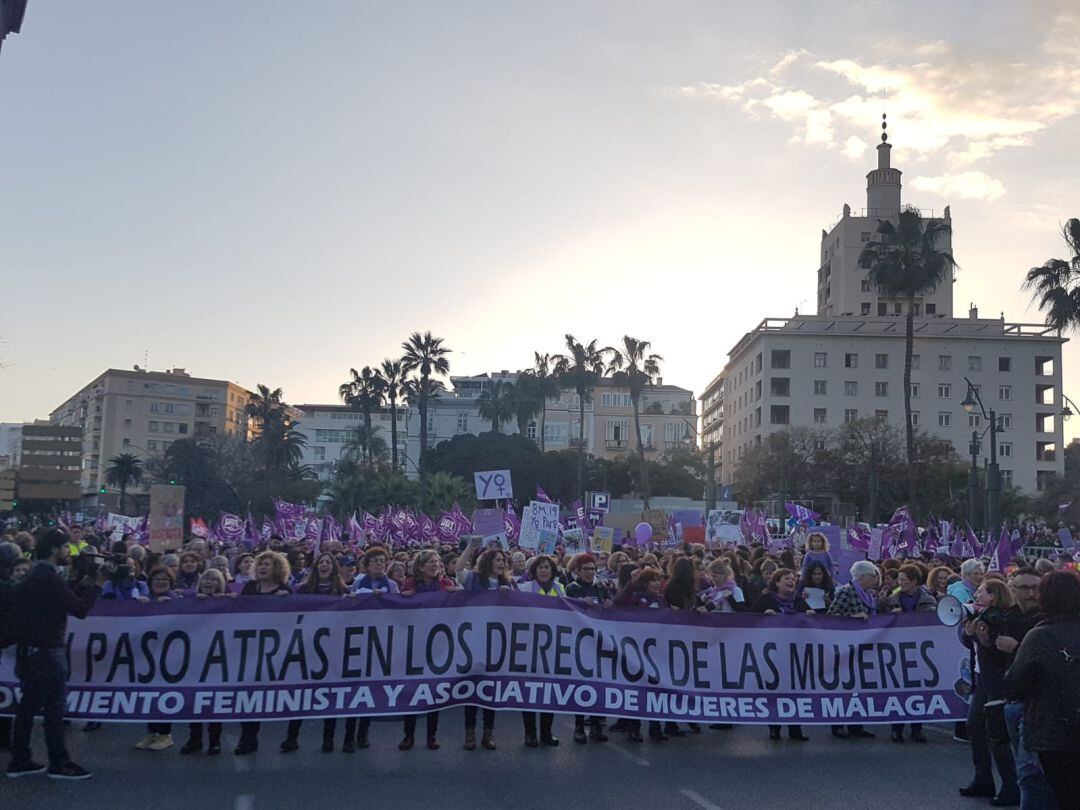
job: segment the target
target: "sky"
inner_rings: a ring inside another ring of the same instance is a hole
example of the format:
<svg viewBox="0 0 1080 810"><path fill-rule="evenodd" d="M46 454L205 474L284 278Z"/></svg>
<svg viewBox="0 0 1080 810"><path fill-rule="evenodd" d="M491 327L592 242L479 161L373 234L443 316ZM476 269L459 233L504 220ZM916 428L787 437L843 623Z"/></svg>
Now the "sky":
<svg viewBox="0 0 1080 810"><path fill-rule="evenodd" d="M612 346L625 334L653 342L667 382L700 391L724 366L728 350L762 319L813 311L821 229L836 221L845 202L862 209L885 94L894 166L903 170L905 202L953 215L957 315L975 301L982 315L1029 323L1043 320L1019 285L1027 268L1067 254L1059 226L1080 211L1080 10L1054 2L581 2L363 2L359 0L189 0L177 4L132 0L30 0L21 33L6 39L0 57L0 297L0 422L40 419L107 367L183 367L200 376L282 387L289 402L333 402L349 370L396 355L409 332L428 329L445 339L455 375L530 367L534 351L559 352L566 333ZM1080 339L1065 349L1065 391L1080 400ZM1066 438L1080 434L1078 418L1066 423Z"/></svg>

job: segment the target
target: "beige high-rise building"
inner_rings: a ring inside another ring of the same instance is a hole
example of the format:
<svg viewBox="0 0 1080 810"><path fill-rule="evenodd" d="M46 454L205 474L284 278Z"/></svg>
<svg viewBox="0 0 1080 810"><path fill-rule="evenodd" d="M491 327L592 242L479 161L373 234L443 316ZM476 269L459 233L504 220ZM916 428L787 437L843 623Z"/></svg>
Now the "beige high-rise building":
<svg viewBox="0 0 1080 810"><path fill-rule="evenodd" d="M249 426L245 409L252 392L232 382L194 377L181 367L159 372L136 368L130 370L108 369L73 395L50 414L50 420L54 425L77 426L83 429L81 484L83 494L96 496L105 483L105 470L110 459L122 453L130 453L143 459L162 456L172 442L181 439L222 434L248 436ZM145 491L145 487L130 489L135 494Z"/></svg>

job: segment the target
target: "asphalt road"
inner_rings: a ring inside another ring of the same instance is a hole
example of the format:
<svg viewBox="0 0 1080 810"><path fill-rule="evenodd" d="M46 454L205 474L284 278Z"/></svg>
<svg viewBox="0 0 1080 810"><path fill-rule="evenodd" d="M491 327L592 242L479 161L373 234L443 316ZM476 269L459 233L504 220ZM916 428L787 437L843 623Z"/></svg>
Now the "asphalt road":
<svg viewBox="0 0 1080 810"><path fill-rule="evenodd" d="M414 750L400 753L401 722L380 721L371 725L371 748L351 754L340 753L341 723L338 728L338 751L321 753L321 721L306 722L299 752L279 754L284 723L263 724L258 753L244 757L232 756L239 727L226 726L222 755L179 755L187 727L179 726L174 749L156 754L131 748L146 731L140 724L113 724L92 733L81 732L81 722L68 726L68 741L73 760L94 772L92 780L65 784L39 776L0 780L0 807L12 810L71 810L75 808L194 808L198 810L329 810L333 808L512 808L518 810L564 808L662 808L668 810L867 808L889 803L907 807L974 808L986 803L958 797L956 790L972 775L968 748L951 740L951 726L927 726L928 744L891 743L887 727L870 727L879 737L868 741L833 740L827 727L807 727L811 742L770 741L764 726L709 731L668 742L632 744L621 734L612 734L610 743L578 745L571 740L572 717L556 717L557 748L525 749L520 716L507 712L496 715L496 751L463 751L462 710L449 710L441 717L438 751L427 751L421 735ZM40 725L35 728L35 757L44 761L44 742Z"/></svg>

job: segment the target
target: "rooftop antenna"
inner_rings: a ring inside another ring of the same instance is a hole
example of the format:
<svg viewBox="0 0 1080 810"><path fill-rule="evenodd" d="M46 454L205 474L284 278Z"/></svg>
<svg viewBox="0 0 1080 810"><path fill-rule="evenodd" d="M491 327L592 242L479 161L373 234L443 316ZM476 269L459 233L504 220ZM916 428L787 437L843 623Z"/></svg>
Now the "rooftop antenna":
<svg viewBox="0 0 1080 810"><path fill-rule="evenodd" d="M144 368L149 370L148 355L148 348L144 348Z"/></svg>

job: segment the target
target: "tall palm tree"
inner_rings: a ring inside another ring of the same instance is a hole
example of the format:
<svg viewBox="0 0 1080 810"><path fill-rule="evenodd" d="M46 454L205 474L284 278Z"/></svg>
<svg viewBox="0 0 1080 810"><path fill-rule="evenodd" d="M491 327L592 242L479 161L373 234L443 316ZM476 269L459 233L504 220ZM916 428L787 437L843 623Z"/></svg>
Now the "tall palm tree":
<svg viewBox="0 0 1080 810"><path fill-rule="evenodd" d="M526 370L520 374L513 385L512 398L513 414L516 421L519 433L523 436L527 436L529 423L543 410L544 401L539 391L539 384L532 370Z"/></svg>
<svg viewBox="0 0 1080 810"><path fill-rule="evenodd" d="M143 479L143 472L142 461L134 454L122 453L109 460L105 473L105 480L111 486L117 486L120 490L120 497L119 502L121 511L125 510L125 499L128 487L132 485L139 485Z"/></svg>
<svg viewBox="0 0 1080 810"><path fill-rule="evenodd" d="M418 397L417 403L421 422L420 429L420 449L417 461L418 470L422 473L425 467L424 462L427 452L429 383L433 375L445 375L449 373L449 362L446 356L452 351L443 346L443 338L434 337L429 330L422 334L416 331L402 344L403 354L401 361L402 370L406 373L418 372L421 384L416 390Z"/></svg>
<svg viewBox="0 0 1080 810"><path fill-rule="evenodd" d="M621 348L613 351L607 370L612 376L612 383L628 389L632 404L639 469L641 491L645 509L649 509L649 495L648 472L641 435L640 414L640 402L642 394L647 387L654 385L660 371L659 363L664 359L659 355L648 353L652 343L624 335Z"/></svg>
<svg viewBox="0 0 1080 810"><path fill-rule="evenodd" d="M573 388L578 395L579 419L577 490L580 497L584 500L585 454L584 423L585 404L590 400L597 381L603 376L606 365L606 359L614 350L609 347L599 347L595 339L586 344L581 343L571 334L565 334L565 342L567 353L554 355L555 372L566 387Z"/></svg>
<svg viewBox="0 0 1080 810"><path fill-rule="evenodd" d="M262 430L264 426L281 420L284 414L284 405L282 401L283 391L280 387L272 390L266 385L258 384L256 393L252 394L245 408L246 413L254 421L253 428L256 433Z"/></svg>
<svg viewBox="0 0 1080 810"><path fill-rule="evenodd" d="M950 282L956 263L951 253L938 247L949 239L952 226L944 219L923 220L918 210L909 208L900 212L897 222L881 219L876 230L879 238L867 244L859 255L859 264L868 271L868 279L883 296L905 299L907 305L903 386L905 415L906 461L909 505L913 511L916 507L915 448L911 406L911 366L914 340L913 309L914 299L932 292L941 284Z"/></svg>
<svg viewBox="0 0 1080 810"><path fill-rule="evenodd" d="M362 461L370 458L371 462L376 459L385 458L390 451L386 441L379 434L380 426L373 426L371 437L367 432L367 427L362 425L355 431L348 432L353 438L344 444L342 458L347 459L354 459L358 456Z"/></svg>
<svg viewBox="0 0 1080 810"><path fill-rule="evenodd" d="M515 384L502 380L493 380L490 385L482 391L477 400L477 408L481 417L490 421L492 426L492 432L500 432L501 424L513 418L515 413Z"/></svg>
<svg viewBox="0 0 1080 810"><path fill-rule="evenodd" d="M541 452L545 451L545 440L546 410L548 401L559 397L562 391L562 383L556 371L556 361L551 355L534 352L534 367L528 374L536 395L541 401L541 419L539 432Z"/></svg>
<svg viewBox="0 0 1080 810"><path fill-rule="evenodd" d="M307 438L295 429L297 425L288 412L288 405L283 399L283 392L281 388L272 389L259 383L256 393L252 394L245 408L246 413L255 423L256 437L251 447L263 461L266 485L270 485L276 475L283 474L291 467L300 463Z"/></svg>
<svg viewBox="0 0 1080 810"><path fill-rule="evenodd" d="M1031 291L1034 300L1045 316L1047 325L1055 329L1060 336L1065 329L1080 326L1080 219L1070 218L1062 229L1062 234L1072 254L1071 259L1049 259L1042 266L1030 268L1022 287Z"/></svg>
<svg viewBox="0 0 1080 810"><path fill-rule="evenodd" d="M405 373L400 360L393 360L388 358L383 361L380 368L381 375L384 381L384 392L388 401L391 412L391 444L392 464L393 470L398 468L397 412L398 397L402 394L405 380Z"/></svg>
<svg viewBox="0 0 1080 810"><path fill-rule="evenodd" d="M363 414L365 443L364 454L369 470L372 466L371 441L372 435L371 415L373 410L379 407L385 387L385 381L378 370L366 366L359 372L355 369L350 369L351 379L339 385L339 395L347 405Z"/></svg>

